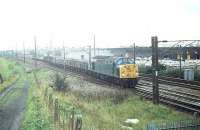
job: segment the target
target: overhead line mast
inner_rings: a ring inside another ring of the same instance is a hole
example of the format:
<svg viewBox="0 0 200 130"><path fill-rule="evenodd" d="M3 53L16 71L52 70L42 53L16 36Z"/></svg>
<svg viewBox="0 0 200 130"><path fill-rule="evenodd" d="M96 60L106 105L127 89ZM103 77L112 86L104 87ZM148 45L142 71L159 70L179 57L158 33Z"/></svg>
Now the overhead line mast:
<svg viewBox="0 0 200 130"><path fill-rule="evenodd" d="M152 77L153 81L152 79L153 82L152 84L153 90L153 103L155 104L159 104L159 92L158 77L158 40L157 36L153 36L155 37L151 37L152 49L152 71L153 69Z"/></svg>
<svg viewBox="0 0 200 130"><path fill-rule="evenodd" d="M178 43L185 42L193 42L187 45L189 45L195 42L199 42L200 40L166 40L158 41L158 37L157 36L153 36L152 38L151 36L152 50L152 74L153 84L152 82L153 90L153 103L155 104L159 104L159 92L158 77L158 43L176 42L178 42L172 46L174 46ZM180 57L179 55L180 60L179 58L180 66L179 66L180 68L180 78L181 76L181 56L182 58L181 54L182 56L181 47L183 46L178 46L180 47L179 51Z"/></svg>
<svg viewBox="0 0 200 130"><path fill-rule="evenodd" d="M66 55L65 51L64 40L63 42L63 53L64 65L64 72L65 72L66 66L65 60L66 56L64 55ZM65 74L65 73L64 73L64 74Z"/></svg>

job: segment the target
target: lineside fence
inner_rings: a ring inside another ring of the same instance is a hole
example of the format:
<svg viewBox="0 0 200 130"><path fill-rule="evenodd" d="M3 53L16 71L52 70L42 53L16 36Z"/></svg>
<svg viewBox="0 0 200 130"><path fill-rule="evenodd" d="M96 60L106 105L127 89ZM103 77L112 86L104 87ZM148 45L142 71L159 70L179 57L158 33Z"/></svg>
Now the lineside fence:
<svg viewBox="0 0 200 130"><path fill-rule="evenodd" d="M66 102L61 101L56 97L53 94L47 87L44 91L44 99L47 103L49 110L50 114L51 113L54 124L54 129L65 130L81 130L82 126L82 117L81 112L77 110L70 104Z"/></svg>
<svg viewBox="0 0 200 130"><path fill-rule="evenodd" d="M53 92L52 88L46 87L45 88L41 87L41 83L38 78L36 72L34 72L34 75L35 81L38 86L42 92L42 96L44 97L44 101L45 101L47 106L49 110L50 116L52 120L53 124L50 126L55 130L81 130L82 128L82 116L81 112L74 108L73 105L66 102L59 100L54 94L53 96ZM36 69L35 71L37 71Z"/></svg>
<svg viewBox="0 0 200 130"><path fill-rule="evenodd" d="M163 122L159 124L153 123L151 123L147 125L147 130L200 130L200 120L186 120L188 121L184 121L170 122Z"/></svg>

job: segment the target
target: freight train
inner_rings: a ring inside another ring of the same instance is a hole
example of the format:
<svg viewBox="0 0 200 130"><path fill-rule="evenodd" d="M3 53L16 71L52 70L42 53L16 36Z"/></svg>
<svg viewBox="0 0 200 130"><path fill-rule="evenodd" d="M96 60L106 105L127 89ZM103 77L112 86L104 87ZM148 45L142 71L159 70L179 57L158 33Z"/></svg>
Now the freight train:
<svg viewBox="0 0 200 130"><path fill-rule="evenodd" d="M60 68L64 68L64 63L65 65L65 69L72 71L83 73L87 74L93 77L106 81L110 83L117 84L124 87L135 87L135 86L137 83L139 74L138 71L138 67L130 58L122 57L117 57L115 58L111 57L104 59L98 59L91 62L91 64L88 63L88 62L77 60L71 59L67 59L66 58L65 63L63 59L58 59L56 60L52 57L45 57L42 59L36 59L44 62L48 62L50 64Z"/></svg>

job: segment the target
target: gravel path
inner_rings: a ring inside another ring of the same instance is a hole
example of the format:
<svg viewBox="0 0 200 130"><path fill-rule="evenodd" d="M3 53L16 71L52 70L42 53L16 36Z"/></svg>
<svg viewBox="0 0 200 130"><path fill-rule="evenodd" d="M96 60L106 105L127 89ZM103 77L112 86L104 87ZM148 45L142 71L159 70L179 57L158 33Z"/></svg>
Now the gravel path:
<svg viewBox="0 0 200 130"><path fill-rule="evenodd" d="M22 119L26 104L26 100L28 95L29 84L26 80L24 83L17 83L13 85L10 87L9 91L6 91L2 94L0 94L0 130L18 130L20 126L21 119ZM2 95L4 96L1 96Z"/></svg>

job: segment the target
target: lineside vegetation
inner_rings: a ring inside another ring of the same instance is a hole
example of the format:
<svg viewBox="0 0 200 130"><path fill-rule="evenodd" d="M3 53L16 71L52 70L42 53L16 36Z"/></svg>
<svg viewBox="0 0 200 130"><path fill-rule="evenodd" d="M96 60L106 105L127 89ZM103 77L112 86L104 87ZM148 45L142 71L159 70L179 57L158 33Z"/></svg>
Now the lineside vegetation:
<svg viewBox="0 0 200 130"><path fill-rule="evenodd" d="M6 87L8 87L13 83L19 78L21 73L23 70L23 69L19 64L19 63L9 60L3 59L5 58L0 58L0 72L2 80L2 83L0 85L0 93L6 89Z"/></svg>
<svg viewBox="0 0 200 130"><path fill-rule="evenodd" d="M67 129L71 127L72 116L81 118L81 124L82 130L121 130L123 125L134 129L135 130L145 130L148 123L153 122L172 121L188 119L193 119L193 117L185 113L179 112L172 108L167 107L162 105L156 106L152 104L152 102L141 98L136 95L135 94L134 90L126 89L115 89L110 87L106 85L100 85L88 82L81 78L74 77L69 75L65 78L60 74L47 69L39 69L30 71L24 76L29 80L30 84L29 94L26 105L24 117L21 126L21 130L40 130L63 129L63 128ZM11 75L16 74L21 71L25 71L19 65L14 62L8 61L0 58L0 62L2 62L1 66L6 66L4 72L1 72L6 78L5 82ZM124 121L127 119L138 119L140 123L134 124L126 124ZM16 69L12 69L12 66L8 67L12 63ZM58 107L54 107L56 103ZM55 112L59 112L56 115Z"/></svg>
<svg viewBox="0 0 200 130"><path fill-rule="evenodd" d="M127 125L135 130L139 130L146 129L146 125L151 122L158 122L175 120L193 119L193 117L182 112L178 112L172 108L167 107L162 105L157 106L153 105L151 101L144 100L136 95L135 95L134 91L123 89L114 89L107 86L103 86L87 82L82 79L74 77L66 76L69 77L65 79L69 88L68 91L62 92L64 91L58 91L52 82L54 82L52 77L56 78L55 73L47 69L43 69L38 72L38 75L44 90L44 96L45 94L45 90L51 93L54 97L58 98L59 102L62 104L66 104L76 109L77 113L82 115L82 129L85 130L94 130L92 129L99 130L121 130L123 125ZM136 124L126 124L123 122L127 119L138 119L140 123Z"/></svg>

